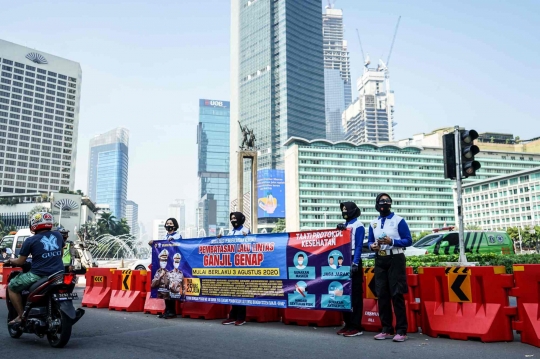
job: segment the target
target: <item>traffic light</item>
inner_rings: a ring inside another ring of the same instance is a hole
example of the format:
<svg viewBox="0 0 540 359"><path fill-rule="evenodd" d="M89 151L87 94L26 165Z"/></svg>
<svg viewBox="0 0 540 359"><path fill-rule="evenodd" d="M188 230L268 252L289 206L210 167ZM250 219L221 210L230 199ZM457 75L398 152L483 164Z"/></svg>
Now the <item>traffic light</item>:
<svg viewBox="0 0 540 359"><path fill-rule="evenodd" d="M448 134L443 135L443 145L444 177L448 179L456 179L456 163L455 140L455 136L453 132Z"/></svg>
<svg viewBox="0 0 540 359"><path fill-rule="evenodd" d="M476 172L481 166L479 162L475 160L474 156L480 152L478 146L474 145L473 141L479 137L477 132L474 130L460 130L461 148L462 177L465 178L476 175Z"/></svg>

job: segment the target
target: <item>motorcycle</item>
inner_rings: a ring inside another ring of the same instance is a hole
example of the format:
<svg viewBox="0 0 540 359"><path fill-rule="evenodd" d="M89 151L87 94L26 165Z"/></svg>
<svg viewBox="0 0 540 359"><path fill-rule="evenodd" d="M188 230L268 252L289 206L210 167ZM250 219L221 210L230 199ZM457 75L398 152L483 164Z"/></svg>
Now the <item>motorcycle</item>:
<svg viewBox="0 0 540 359"><path fill-rule="evenodd" d="M19 338L24 333L32 333L42 338L46 335L50 346L57 348L62 348L67 344L71 336L72 327L85 314L83 309L75 309L72 301L78 298L77 293L73 293L77 280L76 274L60 271L34 283L28 290L21 293L23 301L23 311L21 323L9 324L9 322L17 317L17 313L9 297L9 290L6 294L6 302L8 310L8 329L11 338ZM12 280L21 271L14 271L9 274L8 283ZM23 272L27 272L29 268L29 262L23 268Z"/></svg>

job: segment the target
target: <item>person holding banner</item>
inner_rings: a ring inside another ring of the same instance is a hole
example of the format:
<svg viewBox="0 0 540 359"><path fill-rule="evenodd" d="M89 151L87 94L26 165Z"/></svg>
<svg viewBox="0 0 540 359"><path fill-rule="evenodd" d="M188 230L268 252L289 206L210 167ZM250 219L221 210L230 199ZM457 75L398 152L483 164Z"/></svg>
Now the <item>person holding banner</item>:
<svg viewBox="0 0 540 359"><path fill-rule="evenodd" d="M352 288L351 292L352 300L352 312L343 312L344 322L345 326L336 333L345 337L353 337L363 335L361 322L363 311L363 289L362 285L363 279L363 273L361 255L363 242L365 235L365 229L363 225L358 219L361 213L361 211L354 202L345 202L340 204L340 207L345 223L338 224L337 229L342 230L351 229L351 235L352 249L351 282ZM338 259L339 266L341 266L340 260ZM343 258L340 257L342 262Z"/></svg>
<svg viewBox="0 0 540 359"><path fill-rule="evenodd" d="M408 226L405 220L391 211L392 199L387 193L380 193L376 198L375 208L381 215L370 223L368 245L376 253L375 264L375 285L378 298L379 314L383 328L381 332L373 338L377 340L392 339L396 342L402 342L407 340L407 320L404 294L408 293L406 269L406 261L403 248L412 245L412 237ZM392 306L396 317L395 336L394 334Z"/></svg>
<svg viewBox="0 0 540 359"><path fill-rule="evenodd" d="M176 300L170 299L169 284L171 280L171 272L169 272L165 269L168 263L168 251L164 250L160 254L160 268L156 271L156 275L152 281L152 288L157 287L161 289L158 294L158 297L164 299L166 308L165 313L159 316L159 318L172 319L177 317L176 310ZM177 231L179 227L177 220L174 218L168 218L164 226L167 231L167 233L162 240L169 240L167 241L183 239L182 237ZM152 246L154 241L150 240L149 245Z"/></svg>
<svg viewBox="0 0 540 359"><path fill-rule="evenodd" d="M224 325L230 325L241 326L246 323L246 313L247 307L240 305L233 305L227 320L226 318L222 323ZM245 216L240 212L231 212L230 215L230 221L233 228L229 233L229 236L236 236L241 235L245 236L251 234L250 230L243 227L243 225L245 222ZM222 237L218 234L218 238Z"/></svg>

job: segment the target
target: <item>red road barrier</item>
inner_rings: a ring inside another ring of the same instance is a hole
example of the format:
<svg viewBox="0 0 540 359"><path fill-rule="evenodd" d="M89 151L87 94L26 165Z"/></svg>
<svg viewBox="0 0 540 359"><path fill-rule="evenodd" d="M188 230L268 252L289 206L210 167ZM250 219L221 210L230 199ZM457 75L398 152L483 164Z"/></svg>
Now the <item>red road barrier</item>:
<svg viewBox="0 0 540 359"><path fill-rule="evenodd" d="M182 317L186 318L211 320L212 319L223 319L227 318L228 312L231 310L229 305L216 304L212 304L195 302L184 302L181 307L182 311Z"/></svg>
<svg viewBox="0 0 540 359"><path fill-rule="evenodd" d="M151 271L148 271L146 281L146 296L143 311L145 313L157 315L158 314L163 314L165 311L165 300L158 298L150 298L151 285L152 277ZM178 307L177 310L178 313Z"/></svg>
<svg viewBox="0 0 540 359"><path fill-rule="evenodd" d="M487 266L485 267L435 267L418 269L420 289L421 324L423 333L431 337L446 336L453 339L466 340L470 338L479 338L482 342L512 341L513 337L511 317L517 314L517 308L509 306L508 292L513 286L513 276L505 274L505 268L501 266Z"/></svg>
<svg viewBox="0 0 540 359"><path fill-rule="evenodd" d="M246 312L246 321L251 322L257 322L261 323L270 322L279 322L281 318L278 308L272 308L258 307L248 306Z"/></svg>
<svg viewBox="0 0 540 359"><path fill-rule="evenodd" d="M144 305L146 297L146 292L147 270L114 270L113 273L112 290L109 305L109 310L113 310L133 312L142 312L144 309Z"/></svg>
<svg viewBox="0 0 540 359"><path fill-rule="evenodd" d="M362 326L366 331L375 332L380 332L382 329L382 325L379 316L378 300L375 295L374 288L374 267L364 268L364 296L363 303ZM418 315L420 308L420 303L416 303L416 298L419 297L418 275L414 274L411 266L406 268L408 288L408 293L404 295L405 299L408 326L407 331L409 333L414 333L418 332ZM393 322L395 326L396 320L394 315Z"/></svg>
<svg viewBox="0 0 540 359"><path fill-rule="evenodd" d="M109 268L89 268L85 275L86 281L86 285L83 296L82 303L82 307L99 308L108 308L111 294L112 278L112 270Z"/></svg>
<svg viewBox="0 0 540 359"><path fill-rule="evenodd" d="M540 265L531 264L529 265L513 265L515 283L515 287L510 291L510 295L517 297L517 319L514 323L514 329L521 333L521 342L540 347Z"/></svg>
<svg viewBox="0 0 540 359"><path fill-rule="evenodd" d="M14 271L22 271L22 269L18 267L12 268L14 267L3 267L3 263L0 263L0 296L1 300L6 298L7 284L8 279L10 274Z"/></svg>
<svg viewBox="0 0 540 359"><path fill-rule="evenodd" d="M301 326L316 326L320 327L335 326L341 326L343 323L342 313L338 311L310 310L302 309L288 308L283 310L283 323L288 325L295 324Z"/></svg>

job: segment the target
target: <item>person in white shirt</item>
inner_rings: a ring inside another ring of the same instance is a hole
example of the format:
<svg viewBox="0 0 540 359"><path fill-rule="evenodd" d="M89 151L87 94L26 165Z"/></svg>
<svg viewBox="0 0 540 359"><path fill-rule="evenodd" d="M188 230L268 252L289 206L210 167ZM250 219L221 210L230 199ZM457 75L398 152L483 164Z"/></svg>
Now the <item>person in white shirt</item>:
<svg viewBox="0 0 540 359"><path fill-rule="evenodd" d="M376 252L375 265L375 278L376 290L378 298L379 314L383 330L373 338L377 340L392 339L396 342L402 342L406 340L407 321L404 294L408 293L406 270L406 261L403 248L412 245L412 237L408 226L405 220L391 211L392 201L391 197L385 193L377 195L375 207L380 214L378 218L372 221L369 228L368 244L371 249ZM394 334L392 306L396 317L395 336Z"/></svg>
<svg viewBox="0 0 540 359"><path fill-rule="evenodd" d="M229 317L222 322L223 325L230 325L241 326L246 323L246 306L238 305L232 305L232 308L229 314ZM251 233L249 229L243 227L244 222L245 224L245 216L240 212L231 212L230 215L230 221L233 228L229 233L229 236L237 236L241 235L245 236Z"/></svg>

